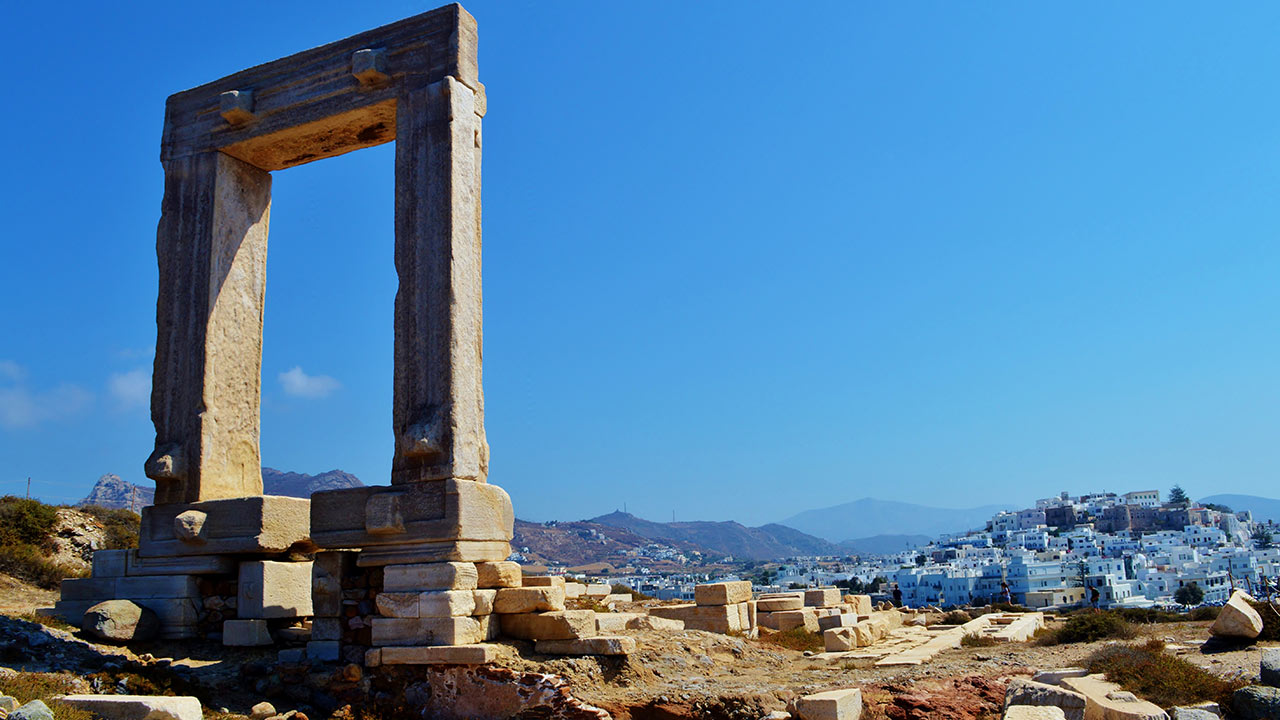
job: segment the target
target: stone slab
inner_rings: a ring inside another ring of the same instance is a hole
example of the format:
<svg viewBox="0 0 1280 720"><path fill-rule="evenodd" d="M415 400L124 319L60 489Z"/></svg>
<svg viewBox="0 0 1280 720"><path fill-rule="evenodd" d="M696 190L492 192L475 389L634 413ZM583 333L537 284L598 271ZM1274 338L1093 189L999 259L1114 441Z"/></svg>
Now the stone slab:
<svg viewBox="0 0 1280 720"><path fill-rule="evenodd" d="M378 653L378 664L387 665L473 665L490 664L497 661L499 656L499 646L484 644L469 644L449 646L385 647L369 651Z"/></svg>
<svg viewBox="0 0 1280 720"><path fill-rule="evenodd" d="M117 577L122 577L126 574L127 558L132 550L126 549L115 549L113 550L96 550L92 556L92 577L96 578Z"/></svg>
<svg viewBox="0 0 1280 720"><path fill-rule="evenodd" d="M141 557L137 549L127 551L125 574L130 577L141 576L174 575L210 575L235 574L237 567L237 559L224 555L193 555L170 557Z"/></svg>
<svg viewBox="0 0 1280 720"><path fill-rule="evenodd" d="M616 656L633 654L636 650L636 641L633 637L621 636L596 636L575 639L561 640L538 640L535 644L535 651L542 654L557 655L597 655Z"/></svg>
<svg viewBox="0 0 1280 720"><path fill-rule="evenodd" d="M644 614L639 613L596 613L596 625L599 632L604 633L619 633L629 628L633 622Z"/></svg>
<svg viewBox="0 0 1280 720"><path fill-rule="evenodd" d="M1149 702L1141 700L1116 699L1113 695L1122 691L1119 685L1106 681L1103 675L1089 675L1084 677L1066 678L1062 680L1062 687L1083 695L1087 699L1084 717L1088 720L1167 720L1168 716L1163 709Z"/></svg>
<svg viewBox="0 0 1280 720"><path fill-rule="evenodd" d="M565 600L563 587L548 586L542 587L502 588L497 591L494 603L494 612L500 614L517 614L539 612L560 611L565 609Z"/></svg>
<svg viewBox="0 0 1280 720"><path fill-rule="evenodd" d="M831 588L825 588L809 589L804 592L804 605L811 607L825 608L838 606L842 601L840 589L833 587Z"/></svg>
<svg viewBox="0 0 1280 720"><path fill-rule="evenodd" d="M773 612L799 610L804 606L804 598L792 595L783 597L773 597L767 598L763 597L757 600L757 610L760 612Z"/></svg>
<svg viewBox="0 0 1280 720"><path fill-rule="evenodd" d="M237 615L241 618L282 618L305 617L313 615L312 594L313 562L246 561L240 563L238 577Z"/></svg>
<svg viewBox="0 0 1280 720"><path fill-rule="evenodd" d="M375 617L370 620L372 631L372 645L381 647L398 646L470 645L482 642L486 639L484 630L477 619L472 617L392 618Z"/></svg>
<svg viewBox="0 0 1280 720"><path fill-rule="evenodd" d="M588 597L597 598L602 598L612 593L612 588L610 585L601 583L587 583L583 594Z"/></svg>
<svg viewBox="0 0 1280 720"><path fill-rule="evenodd" d="M857 616L850 614L832 614L818 618L818 624L820 629L825 631L833 628L846 627L851 627L857 623Z"/></svg>
<svg viewBox="0 0 1280 720"><path fill-rule="evenodd" d="M728 581L724 582L696 585L694 589L695 593L695 604L700 605L728 605L751 601L752 587L750 581Z"/></svg>
<svg viewBox="0 0 1280 720"><path fill-rule="evenodd" d="M439 562L437 563L417 563L385 566L383 572L383 590L390 592L449 590L475 590L478 585L477 564L465 562Z"/></svg>
<svg viewBox="0 0 1280 720"><path fill-rule="evenodd" d="M150 506L143 508L138 553L143 558L176 557L195 555L252 555L277 554L296 546L310 547L310 500L292 497L260 495L256 496ZM177 518L185 513L194 513L205 516L197 531L183 534L178 529L185 526Z"/></svg>
<svg viewBox="0 0 1280 720"><path fill-rule="evenodd" d="M312 640L307 643L306 650L306 656L307 660L313 663L338 662L341 657L341 643L337 641L322 641Z"/></svg>
<svg viewBox="0 0 1280 720"><path fill-rule="evenodd" d="M1066 717L1062 709L1051 706L1040 706L1018 705L1007 709L1003 716L1003 720L1065 720Z"/></svg>
<svg viewBox="0 0 1280 720"><path fill-rule="evenodd" d="M1076 667L1044 670L1035 673L1031 679L1036 682L1051 685L1059 685L1063 679L1071 677L1083 677L1089 674L1088 670Z"/></svg>
<svg viewBox="0 0 1280 720"><path fill-rule="evenodd" d="M682 621L686 629L704 631L725 634L741 632L745 629L742 624L742 613L738 605L700 606L689 604L668 606L660 606L648 608L651 616Z"/></svg>
<svg viewBox="0 0 1280 720"><path fill-rule="evenodd" d="M563 590L566 584L564 576L528 575L522 576L522 587L555 587Z"/></svg>
<svg viewBox="0 0 1280 720"><path fill-rule="evenodd" d="M275 644L265 619L228 619L223 622L222 641L223 646L242 647L267 646Z"/></svg>
<svg viewBox="0 0 1280 720"><path fill-rule="evenodd" d="M198 698L190 696L93 695L64 695L59 698L61 703L86 711L103 720L202 720L202 707Z"/></svg>
<svg viewBox="0 0 1280 720"><path fill-rule="evenodd" d="M862 710L862 698L860 689L841 689L818 693L801 697L795 700L795 714L799 720L859 720Z"/></svg>
<svg viewBox="0 0 1280 720"><path fill-rule="evenodd" d="M478 576L478 587L483 589L509 587L521 587L523 581L521 569L519 563L508 561L499 561L495 562L483 562L475 563Z"/></svg>
<svg viewBox="0 0 1280 720"><path fill-rule="evenodd" d="M567 599L581 597L585 594L586 588L586 584L575 582L566 582L565 589Z"/></svg>
<svg viewBox="0 0 1280 720"><path fill-rule="evenodd" d="M1059 708L1067 720L1084 720L1087 706L1086 696L1080 693L1066 688L1016 677L1010 683L1006 691L1005 702L1006 711L1014 706L1049 706Z"/></svg>
<svg viewBox="0 0 1280 720"><path fill-rule="evenodd" d="M595 620L596 613L590 610L566 610L553 612L490 616L500 618L501 635L524 640L566 640L597 635Z"/></svg>

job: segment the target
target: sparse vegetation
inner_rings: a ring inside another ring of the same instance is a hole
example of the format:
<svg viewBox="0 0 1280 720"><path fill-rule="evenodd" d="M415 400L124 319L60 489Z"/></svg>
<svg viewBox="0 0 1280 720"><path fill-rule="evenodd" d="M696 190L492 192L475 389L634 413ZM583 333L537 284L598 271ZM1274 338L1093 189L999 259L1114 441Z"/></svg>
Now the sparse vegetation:
<svg viewBox="0 0 1280 720"><path fill-rule="evenodd" d="M959 610L954 610L947 613L941 620L941 624L952 625L962 625L969 622L974 619L969 613Z"/></svg>
<svg viewBox="0 0 1280 720"><path fill-rule="evenodd" d="M0 499L0 572L48 589L56 589L63 578L84 576L86 571L60 563L51 557L54 548L51 538L58 515L58 508L35 500L6 496ZM113 510L97 507L79 508L103 525L105 532L104 550L137 547L140 516L126 510Z"/></svg>
<svg viewBox="0 0 1280 720"><path fill-rule="evenodd" d="M961 639L961 647L988 647L996 645L998 641L994 637L978 633L967 633Z"/></svg>
<svg viewBox="0 0 1280 720"><path fill-rule="evenodd" d="M1263 619L1263 632L1258 636L1257 641L1280 641L1280 608L1267 602L1257 601L1250 603Z"/></svg>
<svg viewBox="0 0 1280 720"><path fill-rule="evenodd" d="M1105 639L1127 639L1135 637L1137 633L1133 625L1116 612L1084 612L1072 616L1060 627L1043 629L1036 634L1036 643L1042 645L1054 645L1072 643L1092 642Z"/></svg>
<svg viewBox="0 0 1280 720"><path fill-rule="evenodd" d="M1187 619L1193 621L1208 621L1215 620L1221 612L1221 608L1214 606L1203 606L1192 609L1187 615Z"/></svg>
<svg viewBox="0 0 1280 720"><path fill-rule="evenodd" d="M633 600L638 601L657 599L654 597L633 589L625 584L613 584L611 587L611 592L617 594L628 594L633 596Z"/></svg>
<svg viewBox="0 0 1280 720"><path fill-rule="evenodd" d="M38 699L47 703L59 720L92 720L93 715L87 711L69 706L51 699L55 695L73 694L78 690L77 677L65 674L36 673L20 672L13 676L0 679L0 694L12 696L22 704Z"/></svg>
<svg viewBox="0 0 1280 720"><path fill-rule="evenodd" d="M140 515L126 509L112 509L91 505L77 508L81 511L95 518L103 527L106 534L104 549L126 549L138 547L138 540L140 525Z"/></svg>
<svg viewBox="0 0 1280 720"><path fill-rule="evenodd" d="M1108 679L1134 694L1166 708L1178 705L1189 705L1212 700L1230 708L1232 692L1248 684L1244 679L1227 680L1166 652L1162 640L1152 639L1141 645L1115 645L1101 649L1090 658L1087 669L1092 673L1105 673Z"/></svg>
<svg viewBox="0 0 1280 720"><path fill-rule="evenodd" d="M763 642L798 651L805 651L822 652L825 648L822 635L809 631L802 627L789 630L769 633L762 632L759 639Z"/></svg>

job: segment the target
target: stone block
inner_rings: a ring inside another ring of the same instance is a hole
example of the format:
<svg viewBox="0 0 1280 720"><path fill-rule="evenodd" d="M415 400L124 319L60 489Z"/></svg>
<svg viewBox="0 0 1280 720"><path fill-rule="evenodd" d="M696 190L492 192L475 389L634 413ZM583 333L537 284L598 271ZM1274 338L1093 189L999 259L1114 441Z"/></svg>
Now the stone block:
<svg viewBox="0 0 1280 720"><path fill-rule="evenodd" d="M494 612L500 614L517 614L537 612L559 611L565 609L565 601L563 588L553 587L522 587L520 588L502 588L497 591L494 603Z"/></svg>
<svg viewBox="0 0 1280 720"><path fill-rule="evenodd" d="M36 699L23 704L9 714L9 720L54 720L54 716L50 708L42 700Z"/></svg>
<svg viewBox="0 0 1280 720"><path fill-rule="evenodd" d="M585 593L586 589L586 585L582 583L572 582L566 582L565 588L566 598L573 598L582 597Z"/></svg>
<svg viewBox="0 0 1280 720"><path fill-rule="evenodd" d="M239 564L237 607L238 617L247 619L305 617L313 615L312 596L312 562L246 561Z"/></svg>
<svg viewBox="0 0 1280 720"><path fill-rule="evenodd" d="M478 585L477 564L465 562L440 562L438 563L421 563L398 565L389 565L384 568L383 583L383 591L392 592L448 590L475 590Z"/></svg>
<svg viewBox="0 0 1280 720"><path fill-rule="evenodd" d="M336 641L319 641L313 640L307 643L306 652L306 656L307 660L313 663L338 662L341 656L340 642Z"/></svg>
<svg viewBox="0 0 1280 720"><path fill-rule="evenodd" d="M591 583L586 585L585 589L583 594L588 597L597 598L602 598L612 593L612 588L610 585L598 583Z"/></svg>
<svg viewBox="0 0 1280 720"><path fill-rule="evenodd" d="M1264 650L1260 665L1260 679L1262 684L1274 687L1280 687L1280 647Z"/></svg>
<svg viewBox="0 0 1280 720"><path fill-rule="evenodd" d="M144 558L198 555L259 554L278 554L296 545L309 546L311 508L309 499L260 495L255 496L149 506L142 510L138 555ZM189 519L194 514L204 516L197 529L192 523L179 521L179 514Z"/></svg>
<svg viewBox="0 0 1280 720"><path fill-rule="evenodd" d="M342 614L343 588L343 579L355 570L355 553L343 551L316 552L312 568L312 592L313 612L318 617L337 617Z"/></svg>
<svg viewBox="0 0 1280 720"><path fill-rule="evenodd" d="M65 695L60 698L61 703L89 712L95 717L104 720L202 720L202 707L198 698L190 696L91 695Z"/></svg>
<svg viewBox="0 0 1280 720"><path fill-rule="evenodd" d="M749 606L747 602L741 602L731 606L737 608L739 616L739 623L743 631L749 630L754 626L751 621Z"/></svg>
<svg viewBox="0 0 1280 720"><path fill-rule="evenodd" d="M170 576L143 576L119 578L116 585L117 597L136 599L161 598L187 598L195 600L201 598L195 576L187 575L174 575Z"/></svg>
<svg viewBox="0 0 1280 720"><path fill-rule="evenodd" d="M506 636L524 640L567 640L596 635L595 613L590 610L566 610L553 612L504 615L500 616L501 633Z"/></svg>
<svg viewBox="0 0 1280 720"><path fill-rule="evenodd" d="M362 547L358 562L362 566L455 561L474 562L503 562L510 553L509 542L513 534L514 517L509 496L498 486L469 480L441 479L392 485L351 488L314 493L311 500L312 539L322 548ZM381 523L384 508L397 508L398 522ZM369 511L378 517L372 533L368 524Z"/></svg>
<svg viewBox="0 0 1280 720"><path fill-rule="evenodd" d="M804 591L804 606L824 608L838 606L841 602L841 594L839 588L817 588Z"/></svg>
<svg viewBox="0 0 1280 720"><path fill-rule="evenodd" d="M526 575L522 577L522 587L555 587L563 590L566 584L564 576L550 576Z"/></svg>
<svg viewBox="0 0 1280 720"><path fill-rule="evenodd" d="M376 595L375 602L379 615L384 617L401 618L415 618L420 617L420 592L383 592Z"/></svg>
<svg viewBox="0 0 1280 720"><path fill-rule="evenodd" d="M500 635L500 629L499 616L495 614L479 615L475 616L475 620L479 623L483 640L487 641L497 639Z"/></svg>
<svg viewBox="0 0 1280 720"><path fill-rule="evenodd" d="M798 596L785 596L787 597L760 598L757 602L758 611L765 612L774 612L800 610L804 605L804 599Z"/></svg>
<svg viewBox="0 0 1280 720"><path fill-rule="evenodd" d="M1015 677L1010 683L1006 691L1005 702L1005 711L1014 706L1052 706L1060 709L1067 720L1084 720L1087 703L1086 697L1082 694L1062 687Z"/></svg>
<svg viewBox="0 0 1280 720"><path fill-rule="evenodd" d="M668 606L661 606L649 608L650 616L679 620L683 622L686 629L699 630L724 634L740 632L745 629L742 625L742 615L737 605L701 606L690 604Z"/></svg>
<svg viewBox="0 0 1280 720"><path fill-rule="evenodd" d="M282 649L277 652L277 663L283 665L300 665L306 662L307 658L307 652L305 647L303 648L292 648Z"/></svg>
<svg viewBox="0 0 1280 720"><path fill-rule="evenodd" d="M1046 670L1035 673L1031 679L1036 682L1051 685L1059 685L1063 679L1071 677L1083 677L1089 674L1087 670L1083 668L1072 667Z"/></svg>
<svg viewBox="0 0 1280 720"><path fill-rule="evenodd" d="M1003 720L1064 720L1066 716L1060 708L1049 706L1034 706L1021 705L1008 708L1003 715Z"/></svg>
<svg viewBox="0 0 1280 720"><path fill-rule="evenodd" d="M748 628L756 628L758 625L758 610L757 603L754 599L745 603L747 608Z"/></svg>
<svg viewBox="0 0 1280 720"><path fill-rule="evenodd" d="M400 646L460 645L469 645L481 642L485 639L481 624L476 618L466 617L394 618L375 617L370 620L372 632L372 644L379 647Z"/></svg>
<svg viewBox="0 0 1280 720"><path fill-rule="evenodd" d="M455 617L470 616L476 613L475 590L457 590L455 591L432 591L420 593L418 617Z"/></svg>
<svg viewBox="0 0 1280 720"><path fill-rule="evenodd" d="M1085 718L1104 718L1108 720L1168 720L1165 711L1152 703L1123 695L1119 685L1106 681L1103 675L1089 675L1084 677L1066 678L1062 679L1062 686L1086 697Z"/></svg>
<svg viewBox="0 0 1280 720"><path fill-rule="evenodd" d="M508 561L499 561L497 562L485 562L475 563L478 576L478 588L522 587L522 572L519 563Z"/></svg>
<svg viewBox="0 0 1280 720"><path fill-rule="evenodd" d="M1170 709L1170 716L1171 720L1220 720L1220 715L1201 708L1189 707L1175 707Z"/></svg>
<svg viewBox="0 0 1280 720"><path fill-rule="evenodd" d="M116 585L118 578L110 577L72 578L62 580L60 584L60 597L61 601L107 600L116 598Z"/></svg>
<svg viewBox="0 0 1280 720"><path fill-rule="evenodd" d="M228 619L223 622L222 643L225 646L241 647L266 646L274 644L273 640L266 621L262 619Z"/></svg>
<svg viewBox="0 0 1280 720"><path fill-rule="evenodd" d="M873 610L872 603L869 595L852 595L847 597L849 604L852 605L852 613L860 615L870 615Z"/></svg>
<svg viewBox="0 0 1280 720"><path fill-rule="evenodd" d="M438 664L461 665L478 665L495 663L499 656L499 646L484 644L470 644L450 646L386 647L379 649L378 663L384 665L433 665Z"/></svg>
<svg viewBox="0 0 1280 720"><path fill-rule="evenodd" d="M596 613L596 624L598 632L603 633L620 633L627 629L634 620L642 615L639 613Z"/></svg>
<svg viewBox="0 0 1280 720"><path fill-rule="evenodd" d="M816 616L820 619L822 618L841 614L841 609L837 606L832 607L814 607Z"/></svg>
<svg viewBox="0 0 1280 720"><path fill-rule="evenodd" d="M1248 604L1254 599L1242 591L1236 590L1221 610L1219 615L1210 628L1210 633L1217 636L1247 639L1255 639L1262 632L1263 626L1261 615Z"/></svg>
<svg viewBox="0 0 1280 720"><path fill-rule="evenodd" d="M474 606L473 615L487 615L493 613L494 604L496 597L497 589L478 589L473 591L472 590Z"/></svg>
<svg viewBox="0 0 1280 720"><path fill-rule="evenodd" d="M752 589L750 581L729 581L725 582L697 585L694 589L695 593L695 604L700 605L726 605L742 603L751 600Z"/></svg>
<svg viewBox="0 0 1280 720"><path fill-rule="evenodd" d="M295 626L279 628L274 634L277 640L282 643L300 643L304 644L312 639L312 629L309 623L302 626Z"/></svg>
<svg viewBox="0 0 1280 720"><path fill-rule="evenodd" d="M118 549L114 550L96 550L92 556L92 578L116 578L125 576L127 567L127 558L131 551L127 549Z"/></svg>
<svg viewBox="0 0 1280 720"><path fill-rule="evenodd" d="M643 614L634 614L638 616L628 622L626 628L633 630L654 630L668 632L679 632L685 630L684 621L677 619L665 618Z"/></svg>
<svg viewBox="0 0 1280 720"><path fill-rule="evenodd" d="M820 629L825 631L833 628L850 627L854 626L857 622L857 616L848 614L837 614L818 617L818 624Z"/></svg>
<svg viewBox="0 0 1280 720"><path fill-rule="evenodd" d="M857 689L839 689L800 697L794 701L795 713L799 720L859 720L862 710L861 690Z"/></svg>
<svg viewBox="0 0 1280 720"><path fill-rule="evenodd" d="M851 627L838 627L834 628L823 630L824 649L828 652L845 652L853 650L858 647L856 636Z"/></svg>
<svg viewBox="0 0 1280 720"><path fill-rule="evenodd" d="M612 593L598 600L603 604L620 603L628 603L633 602L634 599L632 594L628 593Z"/></svg>
<svg viewBox="0 0 1280 720"><path fill-rule="evenodd" d="M611 656L628 655L634 653L636 649L636 642L634 638L625 636L595 636L575 639L561 640L538 640L535 644L535 649L537 653L552 655L607 655Z"/></svg>
<svg viewBox="0 0 1280 720"><path fill-rule="evenodd" d="M335 617L323 618L317 617L312 620L311 637L311 641L337 641L342 639L342 620Z"/></svg>
<svg viewBox="0 0 1280 720"><path fill-rule="evenodd" d="M382 648L371 648L365 652L364 663L365 667L378 667L382 665Z"/></svg>
<svg viewBox="0 0 1280 720"><path fill-rule="evenodd" d="M196 555L165 557L142 557L136 549L127 551L125 574L131 577L165 575L227 575L236 573L237 562L234 558L224 555Z"/></svg>
<svg viewBox="0 0 1280 720"><path fill-rule="evenodd" d="M797 610L776 611L772 613L772 619L776 625L775 630L785 631L797 628L803 628L808 631L816 633L820 631L817 618L813 608L804 608Z"/></svg>

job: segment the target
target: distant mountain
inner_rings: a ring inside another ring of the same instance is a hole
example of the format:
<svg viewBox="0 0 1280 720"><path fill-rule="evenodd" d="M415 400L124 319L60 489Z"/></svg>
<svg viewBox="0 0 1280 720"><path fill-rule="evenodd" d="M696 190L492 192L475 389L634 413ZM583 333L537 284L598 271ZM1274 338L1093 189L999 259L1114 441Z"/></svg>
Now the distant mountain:
<svg viewBox="0 0 1280 720"><path fill-rule="evenodd" d="M591 523L626 529L642 537L670 543L687 543L703 548L711 555L731 556L739 560L769 560L798 555L842 555L847 553L835 544L779 524L771 524L751 529L733 521L719 522L702 521L662 523L645 520L625 512L615 512L591 519Z"/></svg>
<svg viewBox="0 0 1280 720"><path fill-rule="evenodd" d="M316 491L359 487L364 484L353 475L337 469L316 475L280 471L265 466L262 470L265 494L307 498ZM137 509L154 504L154 485L139 485L125 481L115 474L107 474L100 477L89 493L78 505L95 505L113 509L133 507Z"/></svg>
<svg viewBox="0 0 1280 720"><path fill-rule="evenodd" d="M640 552L655 544L654 540L636 534L627 529L605 525L589 521L535 523L516 518L514 526L513 548L524 556L523 565L558 564L572 568L593 567L602 569L606 566L616 569L636 565L658 570L678 571L682 566L676 555L683 554L686 561L698 562L705 550L691 544L677 542L661 543L670 547L671 553Z"/></svg>
<svg viewBox="0 0 1280 720"><path fill-rule="evenodd" d="M924 535L913 535L886 534L843 541L839 544L854 554L865 555L888 555L912 548L926 545L934 538Z"/></svg>
<svg viewBox="0 0 1280 720"><path fill-rule="evenodd" d="M1270 520L1280 522L1280 500L1251 495L1229 494L1219 494L1203 498L1199 502L1203 504L1211 503L1225 505L1236 511L1251 511L1255 521L1263 521Z"/></svg>
<svg viewBox="0 0 1280 720"><path fill-rule="evenodd" d="M154 503L154 487L141 486L125 481L116 474L104 474L96 482L90 492L78 505L94 505L114 509L131 508L137 510Z"/></svg>
<svg viewBox="0 0 1280 720"><path fill-rule="evenodd" d="M868 537L893 534L938 536L942 534L984 527L987 521L998 511L1017 509L1010 505L990 505L967 509L946 509L906 503L865 498L860 500L826 508L806 511L780 522L784 525L833 542L840 542L852 537Z"/></svg>

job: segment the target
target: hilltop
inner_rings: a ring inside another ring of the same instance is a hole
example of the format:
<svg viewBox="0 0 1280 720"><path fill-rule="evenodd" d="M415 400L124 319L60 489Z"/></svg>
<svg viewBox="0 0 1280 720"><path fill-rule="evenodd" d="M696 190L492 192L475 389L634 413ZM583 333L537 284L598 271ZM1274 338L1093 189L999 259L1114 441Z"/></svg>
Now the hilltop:
<svg viewBox="0 0 1280 720"><path fill-rule="evenodd" d="M627 529L640 536L661 541L690 543L706 549L711 555L732 556L738 560L769 560L792 556L841 555L848 552L835 544L784 525L772 524L752 528L733 521L700 521L661 523L646 520L624 512L616 511L591 519L591 523Z"/></svg>
<svg viewBox="0 0 1280 720"><path fill-rule="evenodd" d="M356 476L336 468L316 475L278 470L268 467L262 467L264 494L306 498L318 491L364 486ZM104 474L96 482L86 497L76 505L83 506L91 505L111 509L141 508L154 503L154 486L141 485L125 481L115 474Z"/></svg>

